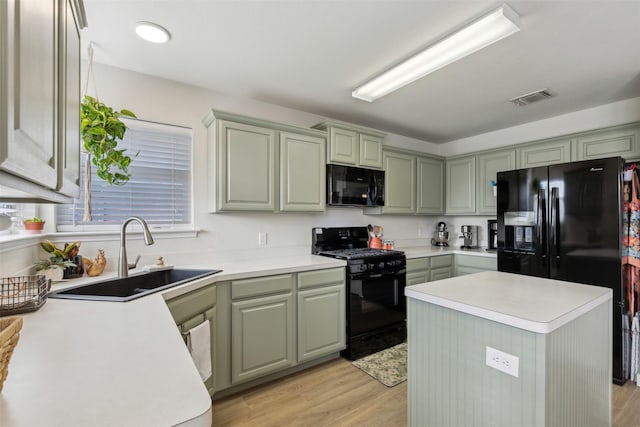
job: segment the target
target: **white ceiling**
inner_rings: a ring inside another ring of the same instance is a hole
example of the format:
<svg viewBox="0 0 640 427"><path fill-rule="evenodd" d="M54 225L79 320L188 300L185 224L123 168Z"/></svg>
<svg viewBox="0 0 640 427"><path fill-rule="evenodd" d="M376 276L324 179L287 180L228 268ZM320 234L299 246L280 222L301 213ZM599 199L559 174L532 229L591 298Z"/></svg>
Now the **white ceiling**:
<svg viewBox="0 0 640 427"><path fill-rule="evenodd" d="M498 1L396 0L255 0L84 0L89 27L83 31L83 43L94 43L94 61L207 88L230 95L246 97L432 142L444 142L629 98L640 96L640 0L507 1L521 17L521 31L510 37L438 71L370 104L350 97L353 88L418 49L428 45L464 24L499 5ZM143 20L158 23L170 31L173 39L165 45L155 45L138 39L134 32L134 22ZM515 107L508 99L546 87L556 96L525 107Z"/></svg>

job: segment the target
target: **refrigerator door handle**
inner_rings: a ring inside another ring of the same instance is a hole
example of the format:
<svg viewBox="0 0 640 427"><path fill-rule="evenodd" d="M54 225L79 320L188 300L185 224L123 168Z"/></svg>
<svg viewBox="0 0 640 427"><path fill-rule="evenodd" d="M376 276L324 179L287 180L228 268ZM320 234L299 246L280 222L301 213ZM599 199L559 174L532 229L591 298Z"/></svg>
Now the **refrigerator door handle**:
<svg viewBox="0 0 640 427"><path fill-rule="evenodd" d="M553 230L553 243L555 251L554 255L556 260L560 259L559 250L560 240L559 207L559 187L552 187L551 198L551 218Z"/></svg>
<svg viewBox="0 0 640 427"><path fill-rule="evenodd" d="M538 241L541 247L540 253L542 258L547 258L547 246L546 242L547 236L547 229L546 206L546 191L543 189L539 189L538 192L537 217Z"/></svg>

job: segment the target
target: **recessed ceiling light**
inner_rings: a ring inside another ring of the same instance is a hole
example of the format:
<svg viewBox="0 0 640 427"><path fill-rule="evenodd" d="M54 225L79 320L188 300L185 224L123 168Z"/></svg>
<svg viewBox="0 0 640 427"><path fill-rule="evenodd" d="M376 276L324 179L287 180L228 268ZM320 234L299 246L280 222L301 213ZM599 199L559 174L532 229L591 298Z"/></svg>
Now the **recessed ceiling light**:
<svg viewBox="0 0 640 427"><path fill-rule="evenodd" d="M138 36L147 41L154 43L164 43L170 40L171 36L169 32L164 28L157 24L149 22L137 22L135 30Z"/></svg>

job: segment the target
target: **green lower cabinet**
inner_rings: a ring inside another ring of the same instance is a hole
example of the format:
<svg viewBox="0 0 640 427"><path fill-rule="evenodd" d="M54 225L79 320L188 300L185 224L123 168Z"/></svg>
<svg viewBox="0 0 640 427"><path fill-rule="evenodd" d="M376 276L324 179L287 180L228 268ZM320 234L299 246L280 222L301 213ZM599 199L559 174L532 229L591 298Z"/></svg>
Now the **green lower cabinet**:
<svg viewBox="0 0 640 427"><path fill-rule="evenodd" d="M457 276L475 273L485 271L497 271L497 259L494 257L488 257L469 255L456 255L455 266L455 275Z"/></svg>
<svg viewBox="0 0 640 427"><path fill-rule="evenodd" d="M206 321L210 321L210 326L211 356L212 376L204 382L210 395L214 395L216 383L216 321L216 285L210 285L169 300L166 302L170 312L182 335L186 342L190 330Z"/></svg>
<svg viewBox="0 0 640 427"><path fill-rule="evenodd" d="M439 255L436 256L408 259L407 264L406 282L407 286L415 285L432 281L445 279L451 277L453 274L454 255Z"/></svg>
<svg viewBox="0 0 640 427"><path fill-rule="evenodd" d="M297 293L298 363L306 362L342 350L346 347L346 302L345 267L297 273L297 279L298 295Z"/></svg>
<svg viewBox="0 0 640 427"><path fill-rule="evenodd" d="M406 264L406 285L410 286L428 282L430 276L429 272L430 266L430 257L419 258L407 259Z"/></svg>
<svg viewBox="0 0 640 427"><path fill-rule="evenodd" d="M339 351L345 348L346 342L346 333L345 310L346 300L344 282L342 285L326 286L312 289L300 290L298 294L298 362L305 362L327 354Z"/></svg>
<svg viewBox="0 0 640 427"><path fill-rule="evenodd" d="M235 384L260 377L273 372L292 366L295 362L294 333L294 304L293 293L289 293L267 296L232 302L231 308L232 320L232 359L231 383Z"/></svg>
<svg viewBox="0 0 640 427"><path fill-rule="evenodd" d="M429 281L434 281L446 279L452 277L453 277L453 267L443 267L439 268L436 268L432 269L429 273Z"/></svg>

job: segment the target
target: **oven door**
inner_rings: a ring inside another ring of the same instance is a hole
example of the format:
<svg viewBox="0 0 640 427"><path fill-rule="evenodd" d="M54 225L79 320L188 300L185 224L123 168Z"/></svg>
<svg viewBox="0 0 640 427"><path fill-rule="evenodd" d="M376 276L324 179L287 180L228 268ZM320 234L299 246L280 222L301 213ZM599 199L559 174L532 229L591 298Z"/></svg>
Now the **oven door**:
<svg viewBox="0 0 640 427"><path fill-rule="evenodd" d="M348 311L348 336L355 336L406 320L406 300L404 294L404 289L406 285L406 269L400 271L376 274L350 275L349 280Z"/></svg>

